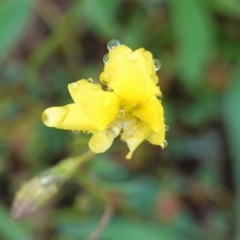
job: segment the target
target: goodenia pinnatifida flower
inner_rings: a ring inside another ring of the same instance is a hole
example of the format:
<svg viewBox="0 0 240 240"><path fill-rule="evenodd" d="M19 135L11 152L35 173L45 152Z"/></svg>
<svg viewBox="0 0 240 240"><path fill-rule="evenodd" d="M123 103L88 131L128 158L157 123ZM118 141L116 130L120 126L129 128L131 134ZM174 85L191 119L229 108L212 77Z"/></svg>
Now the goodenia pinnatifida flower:
<svg viewBox="0 0 240 240"><path fill-rule="evenodd" d="M138 147L140 143L146 140L155 145L160 145L163 149L167 144L165 137L164 111L160 99L162 94L158 85L158 77L155 72L160 68L160 63L157 59L153 59L152 54L143 48L132 51L129 47L122 45L116 40L111 40L108 44L109 53L104 56L104 69L100 76L100 83L96 84L89 80L83 79L69 84L68 89L74 102L62 107L53 107L46 109L43 113L42 117L44 124L48 126L67 130L80 131L87 131L93 134L88 145L94 153L100 153L104 152L110 147L117 136L120 136L122 140L126 142L130 151L125 158L130 159L134 150ZM102 85L106 85L105 90Z"/></svg>

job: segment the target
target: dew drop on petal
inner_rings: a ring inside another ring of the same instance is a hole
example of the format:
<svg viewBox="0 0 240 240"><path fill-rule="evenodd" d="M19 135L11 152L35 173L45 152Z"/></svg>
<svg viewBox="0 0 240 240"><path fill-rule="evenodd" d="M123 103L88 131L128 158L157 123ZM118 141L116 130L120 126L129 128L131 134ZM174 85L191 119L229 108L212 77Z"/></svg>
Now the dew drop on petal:
<svg viewBox="0 0 240 240"><path fill-rule="evenodd" d="M120 44L120 42L118 40L114 39L113 39L109 41L107 45L108 50L111 50L117 46L121 45Z"/></svg>
<svg viewBox="0 0 240 240"><path fill-rule="evenodd" d="M104 101L104 106L108 107L108 105L109 107L111 103L111 99L109 97L105 97L107 98L104 98L103 103Z"/></svg>
<svg viewBox="0 0 240 240"><path fill-rule="evenodd" d="M107 63L109 59L109 55L107 54L105 54L103 58L103 62L106 64Z"/></svg>
<svg viewBox="0 0 240 240"><path fill-rule="evenodd" d="M73 130L71 131L75 134L79 134L81 132L78 130Z"/></svg>
<svg viewBox="0 0 240 240"><path fill-rule="evenodd" d="M90 134L90 131L86 130L83 130L83 133L86 134Z"/></svg>
<svg viewBox="0 0 240 240"><path fill-rule="evenodd" d="M159 60L158 59L154 59L155 72L156 71L157 71L161 68L161 64Z"/></svg>
<svg viewBox="0 0 240 240"><path fill-rule="evenodd" d="M168 142L165 140L164 140L161 146L162 148L163 149L167 147L168 146Z"/></svg>
<svg viewBox="0 0 240 240"><path fill-rule="evenodd" d="M101 82L103 85L107 85L108 83L104 81L102 81Z"/></svg>
<svg viewBox="0 0 240 240"><path fill-rule="evenodd" d="M93 83L94 82L92 78L88 78L87 81L91 83Z"/></svg>
<svg viewBox="0 0 240 240"><path fill-rule="evenodd" d="M165 131L168 131L169 130L169 126L167 125L165 125Z"/></svg>

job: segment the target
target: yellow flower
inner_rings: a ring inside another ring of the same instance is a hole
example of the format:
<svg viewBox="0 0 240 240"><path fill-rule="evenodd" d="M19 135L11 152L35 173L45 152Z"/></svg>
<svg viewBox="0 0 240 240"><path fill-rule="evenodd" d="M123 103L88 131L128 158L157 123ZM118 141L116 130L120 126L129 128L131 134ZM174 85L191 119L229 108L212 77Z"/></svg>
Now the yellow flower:
<svg viewBox="0 0 240 240"><path fill-rule="evenodd" d="M165 137L164 110L158 97L162 96L158 85L157 87L158 79L156 72L160 66L158 60L154 60L151 53L141 48L137 50L133 51L125 45L121 45L117 40L113 40L108 43L109 54L104 56L105 67L100 76L100 80L102 84L106 85L106 90L103 89L101 84L95 84L89 81L83 79L68 85L68 89L74 102L74 103L61 107L54 107L46 109L43 113L42 117L43 121L47 126L68 130L79 130L91 132L93 135L90 140L89 145L90 149L97 154L105 151L109 148L116 137L120 135L122 140L126 142L130 150L126 157L130 159L133 152L142 141L146 140L155 145L166 146Z"/></svg>

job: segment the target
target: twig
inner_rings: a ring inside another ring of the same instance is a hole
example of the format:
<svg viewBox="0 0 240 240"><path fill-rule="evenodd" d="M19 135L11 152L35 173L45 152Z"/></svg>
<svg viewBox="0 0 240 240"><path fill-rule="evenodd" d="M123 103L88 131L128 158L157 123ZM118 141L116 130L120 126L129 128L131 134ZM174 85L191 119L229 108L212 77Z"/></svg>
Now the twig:
<svg viewBox="0 0 240 240"><path fill-rule="evenodd" d="M114 212L114 208L113 205L110 204L106 206L103 215L100 220L97 227L96 228L91 234L89 238L86 240L97 240L101 234L104 229L111 219Z"/></svg>

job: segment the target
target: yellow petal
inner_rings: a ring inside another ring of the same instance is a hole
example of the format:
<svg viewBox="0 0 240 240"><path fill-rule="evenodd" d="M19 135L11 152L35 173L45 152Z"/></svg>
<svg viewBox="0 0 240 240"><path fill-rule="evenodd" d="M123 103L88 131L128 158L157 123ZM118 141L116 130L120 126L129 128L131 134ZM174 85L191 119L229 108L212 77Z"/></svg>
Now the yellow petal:
<svg viewBox="0 0 240 240"><path fill-rule="evenodd" d="M143 105L135 110L132 111L132 114L140 119L146 123L148 123L150 127L153 131L157 132L161 129L164 128L164 111L162 106L160 102L157 98L158 97L153 96Z"/></svg>
<svg viewBox="0 0 240 240"><path fill-rule="evenodd" d="M89 143L89 147L93 152L97 153L101 153L106 151L112 145L114 138L105 133L107 132L105 131L101 132L99 132L94 134L91 138Z"/></svg>
<svg viewBox="0 0 240 240"><path fill-rule="evenodd" d="M43 114L43 121L47 126L59 128L63 129L76 130L87 130L92 132L97 131L101 131L105 129L117 116L119 111L119 100L116 95L112 92L103 91L100 86L92 83L90 83L85 80L82 80L75 83L69 84L69 90L71 95L75 102L75 104L70 104L63 107L56 107L45 110Z"/></svg>
<svg viewBox="0 0 240 240"><path fill-rule="evenodd" d="M161 95L159 88L156 84L158 80L157 76L155 72L153 60L151 53L141 48L135 51L133 51L129 48L123 45L119 45L109 52L109 60L105 65L103 73L100 75L100 79L103 83L107 83L110 88L117 94L121 101L123 105L124 110L128 111L134 105L142 104L146 101L152 96Z"/></svg>
<svg viewBox="0 0 240 240"><path fill-rule="evenodd" d="M57 126L62 123L63 119L65 119L68 113L68 109L63 107L53 107L45 110L42 115L42 120L46 126L50 127L54 127Z"/></svg>
<svg viewBox="0 0 240 240"><path fill-rule="evenodd" d="M100 85L99 84L95 84L84 79L68 84L68 89L73 100L77 103L81 103L83 98L88 98L90 94L95 93L93 94L100 93L101 95L102 90Z"/></svg>
<svg viewBox="0 0 240 240"><path fill-rule="evenodd" d="M157 145L164 147L165 133L165 126L164 128L160 128L162 129L158 132L150 132L152 133L148 136L147 140L152 144Z"/></svg>
<svg viewBox="0 0 240 240"><path fill-rule="evenodd" d="M134 151L148 136L150 132L150 129L148 125L142 122L135 117L133 116L129 116L129 118L124 120L123 127L123 132L121 138L121 140L125 141L127 144L130 150L131 151L127 154L126 158L129 159L131 158Z"/></svg>
<svg viewBox="0 0 240 240"><path fill-rule="evenodd" d="M102 130L106 127L101 124L96 120L91 118L90 118L85 114L81 111L83 110L75 104L71 104L61 107L54 107L46 109L43 113L42 118L44 124L50 127L53 127L68 130L87 130L92 132Z"/></svg>

